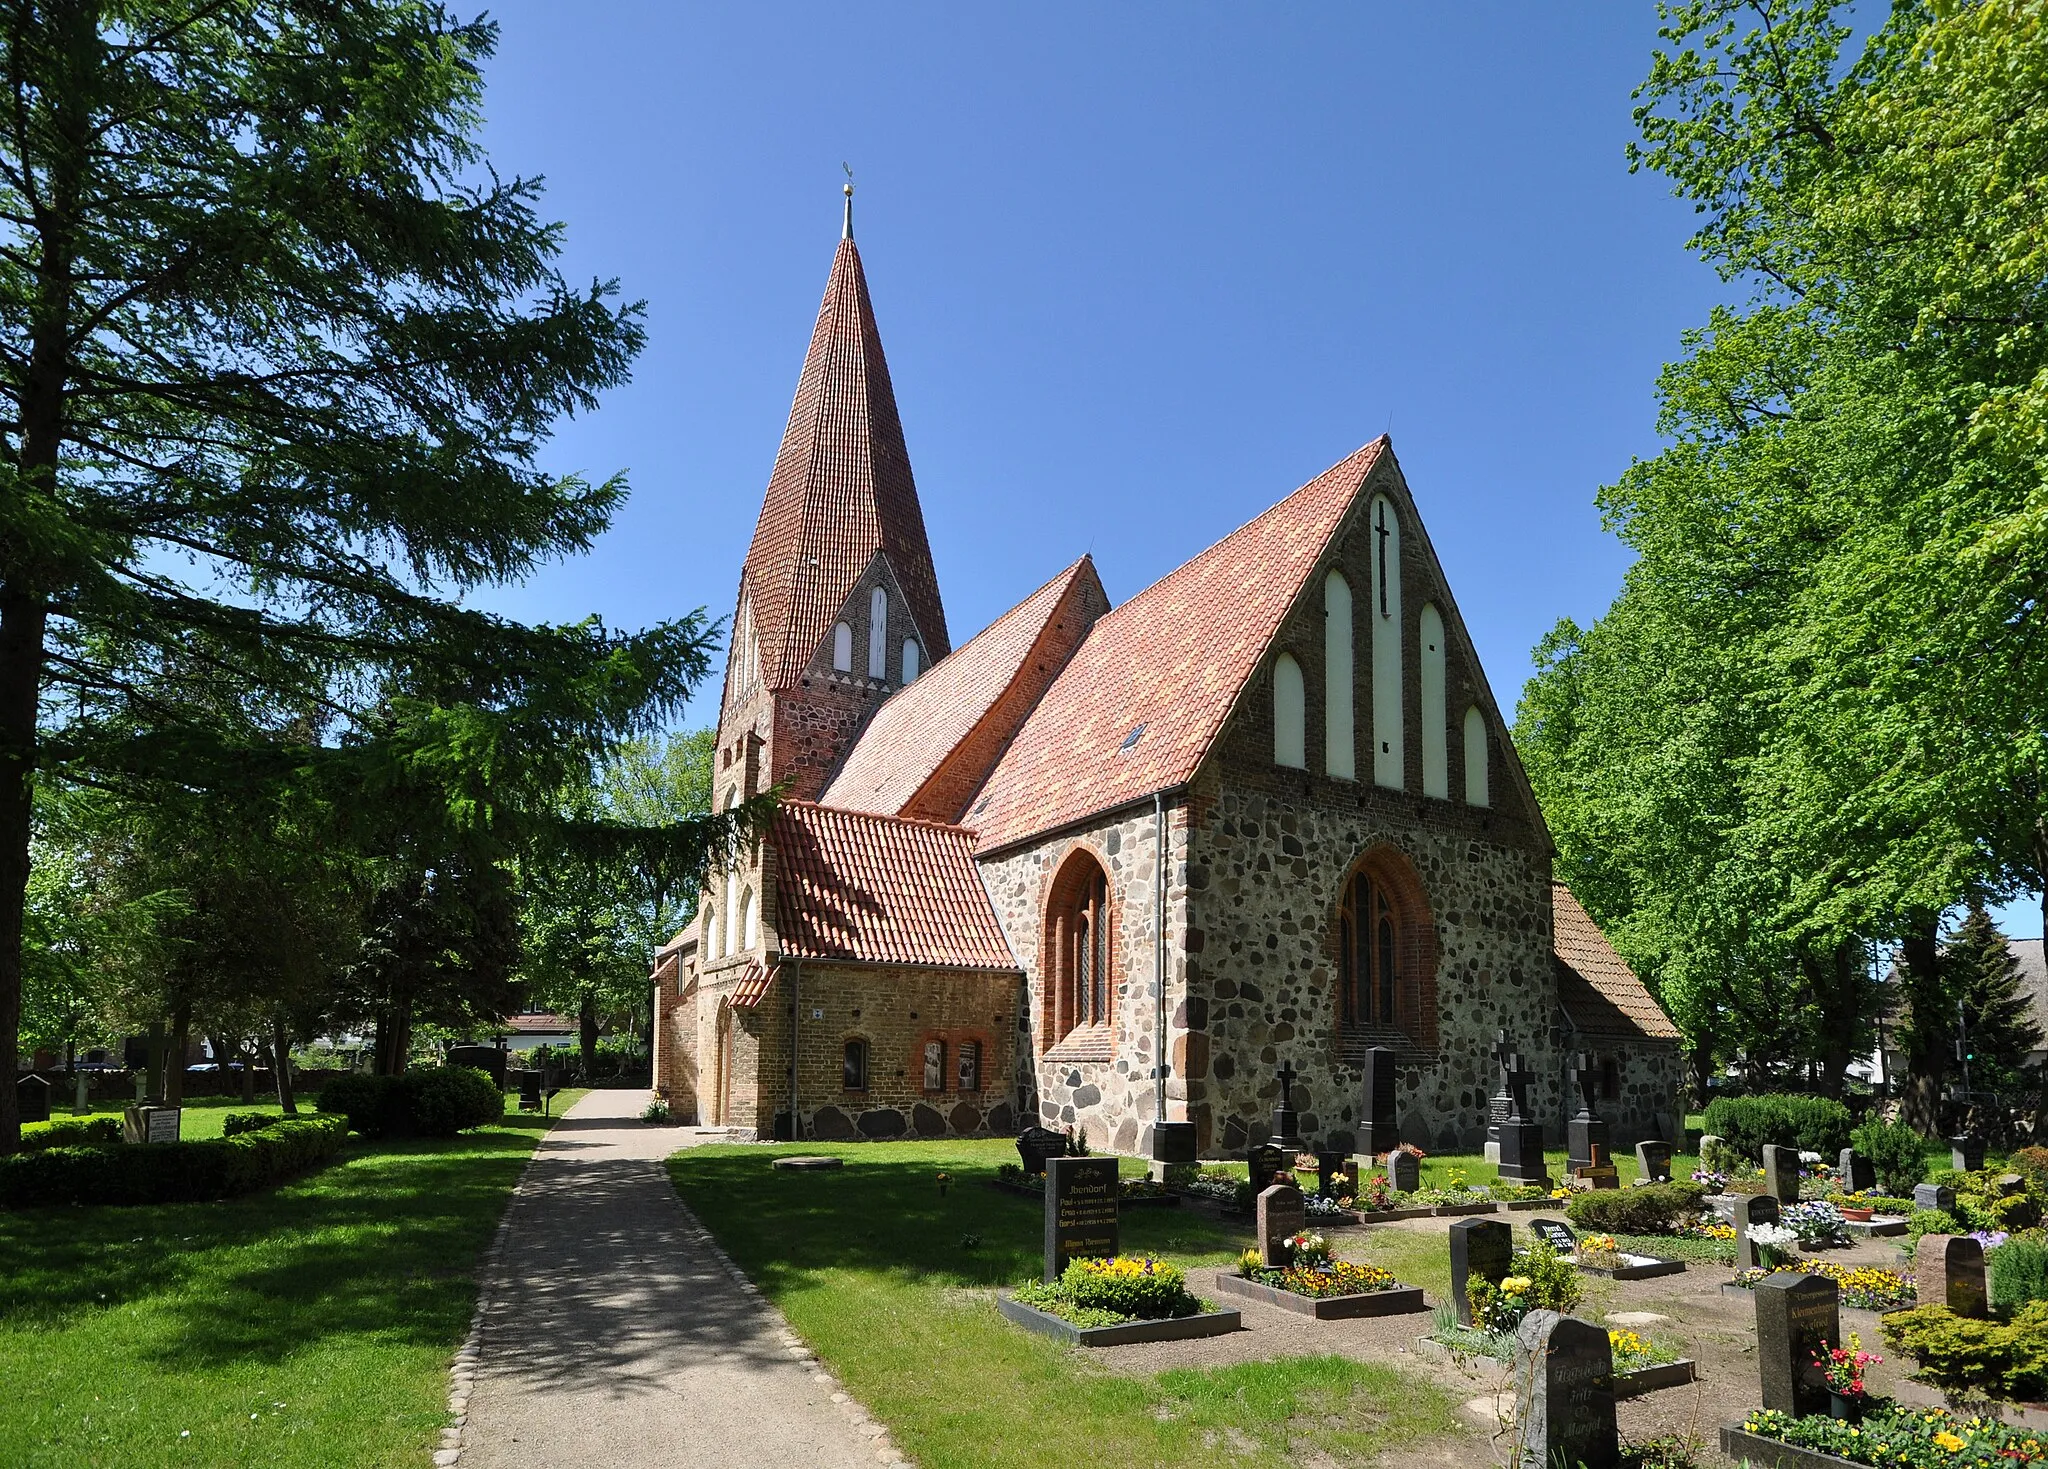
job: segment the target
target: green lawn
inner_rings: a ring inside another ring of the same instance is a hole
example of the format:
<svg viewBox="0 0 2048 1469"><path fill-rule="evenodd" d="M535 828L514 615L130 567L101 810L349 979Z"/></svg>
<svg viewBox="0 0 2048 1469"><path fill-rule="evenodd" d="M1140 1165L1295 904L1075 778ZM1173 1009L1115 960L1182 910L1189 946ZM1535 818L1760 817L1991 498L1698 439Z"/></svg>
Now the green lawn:
<svg viewBox="0 0 2048 1469"><path fill-rule="evenodd" d="M1232 1465L1263 1469L1304 1462L1356 1463L1430 1435L1458 1432L1449 1398L1432 1384L1391 1367L1330 1356L1299 1357L1143 1378L1110 1372L1086 1353L1012 1327L994 1310L995 1291L1038 1275L1043 1207L985 1185L1000 1163L1016 1159L1012 1142L997 1141L699 1148L675 1155L668 1167L684 1199L803 1336L923 1469L967 1469L1109 1463L1132 1466ZM1123 1247L1189 1265L1226 1263L1250 1238L1192 1210L1130 1208L1123 1212ZM775 1173L769 1158L788 1151L842 1154L846 1169L823 1173ZM1142 1163L1124 1159L1126 1173L1143 1172ZM942 1196L937 1174L952 1180Z"/></svg>
<svg viewBox="0 0 2048 1469"><path fill-rule="evenodd" d="M259 1093L257 1101L246 1105L237 1099L224 1097L205 1097L187 1100L182 1105L179 1136L186 1141L216 1138L222 1135L223 1120L231 1113L258 1112L273 1116L282 1115L273 1093ZM98 1101L89 1106L89 1114L121 1116L130 1103L125 1101ZM53 1106L51 1116L53 1122L86 1115L74 1113L69 1105ZM306 1096L299 1099L300 1115L312 1115L318 1098ZM34 1130L37 1124L27 1124L28 1130Z"/></svg>
<svg viewBox="0 0 2048 1469"><path fill-rule="evenodd" d="M448 1358L466 1334L476 1294L472 1271L547 1120L508 1113L502 1123L456 1139L351 1144L339 1163L272 1192L213 1203L134 1208L76 1208L0 1213L0 1465L26 1466L370 1466L423 1465L443 1424ZM186 1113L185 1138L218 1135L220 1116L242 1104L209 1099Z"/></svg>

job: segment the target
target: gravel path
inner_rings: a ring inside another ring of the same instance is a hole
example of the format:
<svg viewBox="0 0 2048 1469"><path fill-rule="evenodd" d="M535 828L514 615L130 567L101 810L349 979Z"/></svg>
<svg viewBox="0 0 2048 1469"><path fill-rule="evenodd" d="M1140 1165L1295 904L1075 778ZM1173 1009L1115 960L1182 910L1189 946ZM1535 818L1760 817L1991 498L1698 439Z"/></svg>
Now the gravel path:
<svg viewBox="0 0 2048 1469"><path fill-rule="evenodd" d="M481 1340L459 1458L460 1469L551 1469L690 1465L695 1469L866 1469L897 1458L880 1433L791 1339L780 1315L737 1282L677 1197L659 1161L678 1147L726 1136L640 1123L645 1092L598 1090L581 1099L548 1133L510 1205L507 1226L485 1284Z"/></svg>

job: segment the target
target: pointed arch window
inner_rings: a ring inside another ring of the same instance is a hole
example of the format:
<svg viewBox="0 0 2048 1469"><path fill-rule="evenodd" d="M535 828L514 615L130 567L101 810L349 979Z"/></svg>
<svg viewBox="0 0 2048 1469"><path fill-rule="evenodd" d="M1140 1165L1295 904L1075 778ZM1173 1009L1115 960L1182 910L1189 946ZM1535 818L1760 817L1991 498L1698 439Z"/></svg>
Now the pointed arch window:
<svg viewBox="0 0 2048 1469"><path fill-rule="evenodd" d="M1382 843L1363 857L1344 885L1334 924L1336 991L1333 1017L1346 1054L1361 1055L1365 1046L1390 1043L1392 1032L1425 1051L1438 1046L1435 926L1414 864L1395 848Z"/></svg>
<svg viewBox="0 0 2048 1469"><path fill-rule="evenodd" d="M758 943L758 914L755 896L750 889L744 895L742 901L742 928L741 949L750 952L756 948Z"/></svg>
<svg viewBox="0 0 2048 1469"><path fill-rule="evenodd" d="M727 871L725 887L724 942L723 957L731 957L735 952L739 915L738 911L739 875L735 869Z"/></svg>
<svg viewBox="0 0 2048 1469"><path fill-rule="evenodd" d="M1053 886L1048 907L1046 994L1049 1002L1044 1034L1053 1043L1075 1036L1108 1041L1112 1032L1113 967L1116 948L1115 921L1104 870L1091 854L1079 850L1066 862Z"/></svg>
<svg viewBox="0 0 2048 1469"><path fill-rule="evenodd" d="M1354 710L1353 600L1349 583L1340 572L1332 570L1325 580L1325 645L1324 700L1326 721L1326 770L1330 776L1348 780L1356 778Z"/></svg>
<svg viewBox="0 0 2048 1469"><path fill-rule="evenodd" d="M1354 876L1346 891L1339 918L1340 973L1339 1020L1346 1026L1399 1026L1400 975L1397 910L1390 893L1369 871L1362 871Z"/></svg>
<svg viewBox="0 0 2048 1469"><path fill-rule="evenodd" d="M888 632L888 599L885 591L878 586L871 593L868 647L868 674L871 679L886 680L886 652Z"/></svg>
<svg viewBox="0 0 2048 1469"><path fill-rule="evenodd" d="M1466 804L1477 807L1490 806L1489 761L1489 745L1485 717L1477 705L1472 705L1465 712L1463 733Z"/></svg>
<svg viewBox="0 0 2048 1469"><path fill-rule="evenodd" d="M1299 769L1306 769L1305 724L1305 690L1303 673L1299 663L1290 653L1282 652L1275 661L1273 678L1274 698L1274 760L1276 764Z"/></svg>
<svg viewBox="0 0 2048 1469"><path fill-rule="evenodd" d="M833 643L832 666L835 671L849 673L853 671L853 632L849 623L842 621L835 624L833 631Z"/></svg>
<svg viewBox="0 0 2048 1469"><path fill-rule="evenodd" d="M1424 795L1447 800L1449 796L1445 631L1442 617L1434 604L1426 604L1419 615L1421 760Z"/></svg>
<svg viewBox="0 0 2048 1469"><path fill-rule="evenodd" d="M908 684L916 680L920 671L920 645L913 639L906 639L902 646L901 669L901 683Z"/></svg>
<svg viewBox="0 0 2048 1469"><path fill-rule="evenodd" d="M1371 624L1373 773L1376 784L1393 789L1406 789L1401 592L1401 549L1399 517L1387 497L1379 495L1371 505L1368 526L1372 549L1369 618Z"/></svg>

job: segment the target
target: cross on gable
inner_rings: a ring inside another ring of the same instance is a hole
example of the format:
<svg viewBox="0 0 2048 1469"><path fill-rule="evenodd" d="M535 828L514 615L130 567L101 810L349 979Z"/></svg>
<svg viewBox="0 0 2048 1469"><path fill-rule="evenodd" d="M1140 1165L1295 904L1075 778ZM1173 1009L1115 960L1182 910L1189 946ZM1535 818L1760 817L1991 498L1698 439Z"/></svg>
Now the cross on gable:
<svg viewBox="0 0 2048 1469"><path fill-rule="evenodd" d="M1383 501L1379 507L1379 514L1377 527L1380 613L1383 618L1391 616L1388 601L1387 584L1388 580L1387 557L1387 545L1390 533L1387 523L1386 505Z"/></svg>
<svg viewBox="0 0 2048 1469"><path fill-rule="evenodd" d="M1277 1074L1281 1085L1281 1104L1284 1109L1292 1110L1291 1087L1298 1074L1292 1066L1290 1060L1282 1064Z"/></svg>

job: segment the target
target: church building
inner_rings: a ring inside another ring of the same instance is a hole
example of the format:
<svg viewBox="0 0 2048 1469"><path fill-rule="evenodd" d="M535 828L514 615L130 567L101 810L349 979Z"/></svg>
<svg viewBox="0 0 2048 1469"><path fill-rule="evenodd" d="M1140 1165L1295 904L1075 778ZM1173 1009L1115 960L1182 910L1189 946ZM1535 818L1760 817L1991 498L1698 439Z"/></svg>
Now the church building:
<svg viewBox="0 0 2048 1469"><path fill-rule="evenodd" d="M722 808L775 785L787 796L767 836L705 882L699 918L656 955L656 1085L681 1119L804 1140L1010 1134L1032 1123L1083 1130L1094 1148L1147 1154L1155 1121L1191 1122L1203 1158L1264 1141L1286 1063L1306 1139L1334 1150L1353 1147L1366 1048L1398 1052L1402 1137L1431 1150L1476 1148L1486 1131L1501 1030L1526 1059L1537 1118L1562 1136L1569 1057L1589 1054L1615 1143L1680 1136L1678 1032L1553 873L1551 840L1389 439L1377 438L1123 604L1113 607L1085 554L956 649L851 223L844 229L738 588L719 720L713 796Z"/></svg>

